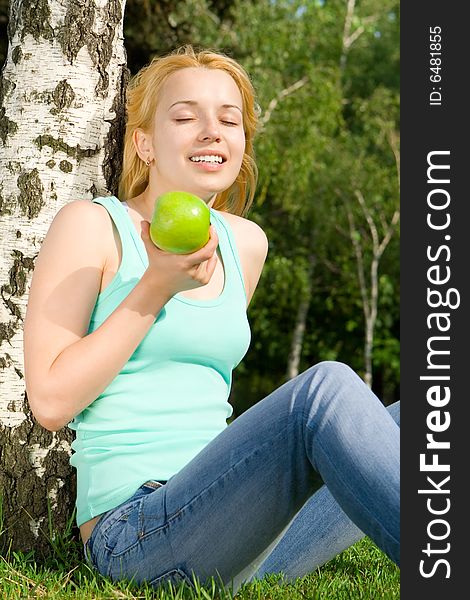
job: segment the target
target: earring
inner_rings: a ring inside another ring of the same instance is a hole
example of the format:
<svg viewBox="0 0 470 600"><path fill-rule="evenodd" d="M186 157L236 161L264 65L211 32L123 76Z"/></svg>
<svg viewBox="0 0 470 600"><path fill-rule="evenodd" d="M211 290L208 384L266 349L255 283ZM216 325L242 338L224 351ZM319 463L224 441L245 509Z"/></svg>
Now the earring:
<svg viewBox="0 0 470 600"><path fill-rule="evenodd" d="M146 163L145 163L148 168L150 166L150 162L151 162L149 158L147 158Z"/></svg>

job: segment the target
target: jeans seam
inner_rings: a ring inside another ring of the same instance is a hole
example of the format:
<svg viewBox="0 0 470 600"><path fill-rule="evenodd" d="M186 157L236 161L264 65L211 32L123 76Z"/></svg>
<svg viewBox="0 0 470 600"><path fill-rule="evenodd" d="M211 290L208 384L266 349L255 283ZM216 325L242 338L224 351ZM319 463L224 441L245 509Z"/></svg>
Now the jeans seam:
<svg viewBox="0 0 470 600"><path fill-rule="evenodd" d="M202 493L206 492L216 484L221 479L233 471L243 462L250 459L251 457L273 441L279 437L284 434L284 430L274 437L269 439L263 444L257 447L249 454L245 456L239 460L227 470L222 474L214 480L199 494L190 499L186 504L181 507L174 513L168 517L168 522L172 521L177 517L184 511L191 506L192 503L201 497Z"/></svg>

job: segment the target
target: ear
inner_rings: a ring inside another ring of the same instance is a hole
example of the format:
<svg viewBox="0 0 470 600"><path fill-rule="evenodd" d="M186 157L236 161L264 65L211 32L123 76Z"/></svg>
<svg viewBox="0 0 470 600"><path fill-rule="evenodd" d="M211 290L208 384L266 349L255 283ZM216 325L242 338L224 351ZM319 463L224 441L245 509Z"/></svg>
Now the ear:
<svg viewBox="0 0 470 600"><path fill-rule="evenodd" d="M144 163L148 159L153 160L154 157L153 152L153 147L150 134L139 128L134 130L133 135L133 142L137 153L140 159L144 161Z"/></svg>

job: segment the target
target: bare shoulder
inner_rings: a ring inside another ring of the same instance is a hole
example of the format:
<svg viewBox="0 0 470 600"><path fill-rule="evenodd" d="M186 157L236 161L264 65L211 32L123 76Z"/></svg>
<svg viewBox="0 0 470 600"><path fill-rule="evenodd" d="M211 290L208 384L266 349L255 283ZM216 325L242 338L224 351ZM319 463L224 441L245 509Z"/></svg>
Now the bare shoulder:
<svg viewBox="0 0 470 600"><path fill-rule="evenodd" d="M221 212L224 217L231 226L239 254L243 272L248 303L250 302L259 281L267 255L269 246L268 239L263 229L256 223L246 218L225 212Z"/></svg>
<svg viewBox="0 0 470 600"><path fill-rule="evenodd" d="M101 205L88 200L73 200L62 206L55 216L51 226L55 225L57 221L61 221L61 225L67 222L75 223L86 224L89 226L100 228L110 225L110 220L108 211Z"/></svg>
<svg viewBox="0 0 470 600"><path fill-rule="evenodd" d="M238 248L247 248L249 252L253 252L262 256L266 257L268 250L268 239L263 229L255 222L243 217L225 212L221 212L231 226L235 236Z"/></svg>
<svg viewBox="0 0 470 600"><path fill-rule="evenodd" d="M78 249L82 247L94 252L87 252L88 257L95 256L95 263L105 264L109 253L110 244L113 240L113 223L105 207L89 200L74 200L64 205L55 215L41 249L41 253L45 253L45 246L49 245L53 240L60 245L61 240L65 246L70 246L70 241Z"/></svg>
<svg viewBox="0 0 470 600"><path fill-rule="evenodd" d="M104 213L105 209L87 200L76 200L66 204L56 214L42 243L34 268L29 294L26 324L35 323L33 330L43 326L45 332L48 326L52 332L51 315L52 307L58 316L67 311L67 318L74 314L80 321L79 329L83 331L87 325L87 321L97 295L108 254L109 242L107 231L112 237L112 226ZM75 322L69 329L77 329Z"/></svg>
<svg viewBox="0 0 470 600"><path fill-rule="evenodd" d="M41 245L40 251L35 263L30 293L29 305L36 305L36 300L42 302L54 290L60 291L65 288L62 283L73 278L93 273L93 277L87 276L96 283L101 279L102 271L106 261L109 244L107 240L109 232L112 237L112 225L105 208L86 200L76 200L65 204L56 214Z"/></svg>

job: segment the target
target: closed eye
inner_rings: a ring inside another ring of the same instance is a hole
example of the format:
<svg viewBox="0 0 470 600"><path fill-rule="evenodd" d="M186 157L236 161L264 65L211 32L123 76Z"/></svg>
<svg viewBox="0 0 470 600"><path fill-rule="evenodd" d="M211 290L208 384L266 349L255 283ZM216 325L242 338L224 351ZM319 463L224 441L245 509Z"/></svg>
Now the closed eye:
<svg viewBox="0 0 470 600"><path fill-rule="evenodd" d="M238 126L238 123L225 120L222 120L221 122L226 125L234 126ZM176 122L186 122L194 120L193 118L183 118L179 119L175 119Z"/></svg>

